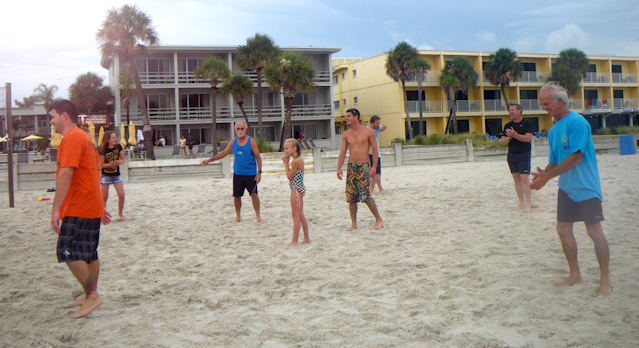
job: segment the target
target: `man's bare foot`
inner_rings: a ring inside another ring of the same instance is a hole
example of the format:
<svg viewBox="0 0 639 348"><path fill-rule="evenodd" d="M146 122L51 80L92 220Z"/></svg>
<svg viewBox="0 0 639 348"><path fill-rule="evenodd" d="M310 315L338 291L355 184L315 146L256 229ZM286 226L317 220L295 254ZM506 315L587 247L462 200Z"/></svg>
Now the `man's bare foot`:
<svg viewBox="0 0 639 348"><path fill-rule="evenodd" d="M304 244L311 243L310 239L305 239L299 244Z"/></svg>
<svg viewBox="0 0 639 348"><path fill-rule="evenodd" d="M64 305L63 308L71 308L81 306L83 305L86 299L86 297L84 296L71 303Z"/></svg>
<svg viewBox="0 0 639 348"><path fill-rule="evenodd" d="M524 209L525 207L525 203L521 203L514 209L516 210L520 209Z"/></svg>
<svg viewBox="0 0 639 348"><path fill-rule="evenodd" d="M128 220L127 219L123 214L119 214L120 219L124 221Z"/></svg>
<svg viewBox="0 0 639 348"><path fill-rule="evenodd" d="M569 277L564 280L564 281L556 283L553 284L554 287L569 286L571 286L577 284L583 284L583 281L580 275L576 277Z"/></svg>
<svg viewBox="0 0 639 348"><path fill-rule="evenodd" d="M96 292L88 297L85 302L78 311L70 316L74 319L83 317L87 315L95 309L99 307L103 302L102 298Z"/></svg>
<svg viewBox="0 0 639 348"><path fill-rule="evenodd" d="M524 208L523 212L526 213L531 213L532 211L532 207L528 205Z"/></svg>
<svg viewBox="0 0 639 348"><path fill-rule="evenodd" d="M288 249L292 247L297 247L298 245L298 243L296 242L292 242L282 248L287 249Z"/></svg>
<svg viewBox="0 0 639 348"><path fill-rule="evenodd" d="M235 220L233 221L236 222L240 222L241 220L240 216L237 216Z"/></svg>
<svg viewBox="0 0 639 348"><path fill-rule="evenodd" d="M259 217L257 217L258 224L259 223L265 223L267 222Z"/></svg>
<svg viewBox="0 0 639 348"><path fill-rule="evenodd" d="M599 296L607 297L607 296L611 295L613 287L608 283L609 284L602 284L601 283L600 288L596 296L598 297Z"/></svg>
<svg viewBox="0 0 639 348"><path fill-rule="evenodd" d="M347 231L353 231L353 230L357 229L357 225L352 225L351 227L346 230Z"/></svg>
<svg viewBox="0 0 639 348"><path fill-rule="evenodd" d="M380 221L376 221L376 222L372 229L375 230L379 229L379 228L383 227L384 222L382 221L384 220L378 220Z"/></svg>

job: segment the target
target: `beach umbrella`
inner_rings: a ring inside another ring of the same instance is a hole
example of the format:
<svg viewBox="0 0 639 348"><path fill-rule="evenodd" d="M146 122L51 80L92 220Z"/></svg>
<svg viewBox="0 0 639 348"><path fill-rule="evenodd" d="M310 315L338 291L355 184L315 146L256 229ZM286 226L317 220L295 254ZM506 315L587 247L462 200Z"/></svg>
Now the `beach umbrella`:
<svg viewBox="0 0 639 348"><path fill-rule="evenodd" d="M88 121L89 135L91 140L95 147L95 127L92 122Z"/></svg>
<svg viewBox="0 0 639 348"><path fill-rule="evenodd" d="M126 147L127 143L125 137L125 127L124 123L121 123L120 131L121 139L120 144L122 147L122 148Z"/></svg>
<svg viewBox="0 0 639 348"><path fill-rule="evenodd" d="M51 130L50 145L51 147L55 147L55 143L57 139L57 133L56 133L53 125L51 125Z"/></svg>
<svg viewBox="0 0 639 348"><path fill-rule="evenodd" d="M104 128L105 127L101 126L99 131L98 146L101 146L102 144L103 139L105 134Z"/></svg>
<svg viewBox="0 0 639 348"><path fill-rule="evenodd" d="M9 141L5 138L0 138L0 143L5 142Z"/></svg>
<svg viewBox="0 0 639 348"><path fill-rule="evenodd" d="M136 134L136 132L134 124L133 124L131 120L128 126L129 132L129 138L128 143L133 146L137 145Z"/></svg>
<svg viewBox="0 0 639 348"><path fill-rule="evenodd" d="M21 139L21 141L29 141L43 139L42 137L35 135L30 135L26 137Z"/></svg>

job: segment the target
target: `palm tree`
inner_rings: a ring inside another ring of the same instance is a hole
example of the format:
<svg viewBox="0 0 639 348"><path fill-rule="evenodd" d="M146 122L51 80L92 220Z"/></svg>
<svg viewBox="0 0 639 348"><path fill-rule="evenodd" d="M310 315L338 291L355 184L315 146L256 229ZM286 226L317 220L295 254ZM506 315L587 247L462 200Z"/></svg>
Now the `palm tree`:
<svg viewBox="0 0 639 348"><path fill-rule="evenodd" d="M103 85L103 78L94 73L89 72L78 76L73 84L69 88L69 99L77 106L79 114L90 113L102 113L111 114L113 111L113 95L109 87Z"/></svg>
<svg viewBox="0 0 639 348"><path fill-rule="evenodd" d="M157 35L150 18L147 14L141 11L134 5L123 5L120 9L114 8L109 10L106 17L96 35L96 38L100 45L102 56L113 56L127 62L131 69L135 85L135 90L137 98L137 102L143 123L145 126L149 125L146 103L136 65L135 60L136 56L142 56L146 52L147 46L157 46L159 42ZM153 145L151 138L144 141L147 158L154 159Z"/></svg>
<svg viewBox="0 0 639 348"><path fill-rule="evenodd" d="M453 124L454 134L457 134L456 106L457 96L458 92L468 93L470 91L475 89L478 79L478 75L475 71L471 63L468 59L461 57L456 57L447 63L440 77L440 84L441 88L448 91L449 98L452 102L451 110L446 130L447 134L449 130L449 125L452 119Z"/></svg>
<svg viewBox="0 0 639 348"><path fill-rule="evenodd" d="M431 68L430 63L426 60L420 57L411 60L411 67L416 77L418 85L418 96L419 118L419 133L422 137L425 134L424 129L423 121L422 92L422 85L425 79L425 76Z"/></svg>
<svg viewBox="0 0 639 348"><path fill-rule="evenodd" d="M246 45L239 46L237 52L237 62L238 66L245 70L255 70L257 77L257 99L256 103L258 116L258 137L262 138L263 134L263 129L261 113L262 97L262 71L272 60L280 54L279 48L268 35L256 33L254 37L247 39Z"/></svg>
<svg viewBox="0 0 639 348"><path fill-rule="evenodd" d="M220 93L225 96L231 94L239 107L245 119L247 132L248 134L249 124L247 115L243 107L243 100L245 95L251 95L253 92L253 82L245 76L240 74L234 74L231 78L226 80L223 84L220 90Z"/></svg>
<svg viewBox="0 0 639 348"><path fill-rule="evenodd" d="M265 72L266 79L273 89L280 90L284 97L285 107L285 120L283 126L280 143L279 152L283 151L283 147L285 139L291 138L291 116L294 96L299 92L311 92L314 88L315 71L313 64L309 58L301 54L294 52L286 52L273 60L270 65L266 67Z"/></svg>
<svg viewBox="0 0 639 348"><path fill-rule="evenodd" d="M54 95L58 88L56 85L47 86L46 84L42 83L35 88L33 92L38 101L43 103L47 111L49 107L55 100Z"/></svg>
<svg viewBox="0 0 639 348"><path fill-rule="evenodd" d="M134 82L130 67L128 64L122 70L120 74L119 82L120 86L120 92L123 99L123 105L126 110L126 120L127 126L130 122L130 98L135 92Z"/></svg>
<svg viewBox="0 0 639 348"><path fill-rule="evenodd" d="M549 81L555 81L566 89L569 95L573 95L577 93L579 89L579 85L586 74L589 65L589 61L584 52L575 48L569 48L561 51L549 78Z"/></svg>
<svg viewBox="0 0 639 348"><path fill-rule="evenodd" d="M15 104L19 107L31 107L35 105L38 101L38 98L34 95L32 95L28 97L23 97L23 98L22 102L16 99L14 100Z"/></svg>
<svg viewBox="0 0 639 348"><path fill-rule="evenodd" d="M522 73L523 67L522 63L517 58L517 53L514 51L507 48L501 48L490 56L490 60L486 65L484 69L484 73L487 79L495 86L499 86L501 90L501 94L505 102L507 111L510 107L509 102L505 93L505 87L509 86L511 82L517 82Z"/></svg>
<svg viewBox="0 0 639 348"><path fill-rule="evenodd" d="M215 56L211 56L194 70L194 76L199 79L205 80L211 84L211 91L212 103L211 107L212 113L212 126L211 131L213 150L213 155L217 155L217 143L216 120L216 99L218 87L217 86L224 80L229 79L231 74L227 62Z"/></svg>
<svg viewBox="0 0 639 348"><path fill-rule="evenodd" d="M413 133L410 121L410 115L408 110L405 84L407 79L415 75L413 69L411 66L411 61L419 56L417 49L404 41L400 43L387 53L386 68L386 74L396 82L401 82L402 86L402 92L404 104L404 109L406 117L406 127L409 139L413 139Z"/></svg>

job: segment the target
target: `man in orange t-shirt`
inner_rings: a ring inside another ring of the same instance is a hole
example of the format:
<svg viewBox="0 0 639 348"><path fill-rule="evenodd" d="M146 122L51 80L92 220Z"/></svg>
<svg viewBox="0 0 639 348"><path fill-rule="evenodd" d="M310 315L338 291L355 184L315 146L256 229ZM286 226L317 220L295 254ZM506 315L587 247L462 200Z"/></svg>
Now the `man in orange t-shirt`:
<svg viewBox="0 0 639 348"><path fill-rule="evenodd" d="M64 136L59 148L55 198L53 203L51 225L58 237L57 252L58 261L66 263L73 274L84 288L85 296L63 307L65 308L80 307L71 317L76 318L84 317L103 303L97 291L97 285L100 266L97 251L99 241L100 223L108 224L111 216L105 210L100 188L100 176L97 150L85 132L77 127L77 107L67 99L53 103L48 110L54 130Z"/></svg>

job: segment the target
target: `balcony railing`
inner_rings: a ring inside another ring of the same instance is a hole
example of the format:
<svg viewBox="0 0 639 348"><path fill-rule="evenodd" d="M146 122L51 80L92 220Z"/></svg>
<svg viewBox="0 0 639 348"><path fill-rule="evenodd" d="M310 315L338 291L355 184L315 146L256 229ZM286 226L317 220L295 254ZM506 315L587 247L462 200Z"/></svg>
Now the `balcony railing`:
<svg viewBox="0 0 639 348"><path fill-rule="evenodd" d="M583 103L582 99L568 99L566 103L566 107L570 110L583 110Z"/></svg>
<svg viewBox="0 0 639 348"><path fill-rule="evenodd" d="M442 113L442 101L422 101L422 109L423 113ZM407 101L409 113L419 113L418 105L419 101Z"/></svg>
<svg viewBox="0 0 639 348"><path fill-rule="evenodd" d="M585 100L586 101L586 105L585 109L587 110L596 109L612 109L612 104L610 99L604 98L600 99L590 98Z"/></svg>
<svg viewBox="0 0 639 348"><path fill-rule="evenodd" d="M522 108L522 110L527 111L537 110L541 110L541 108L538 99L520 99L520 104Z"/></svg>
<svg viewBox="0 0 639 348"><path fill-rule="evenodd" d="M297 117L318 116L331 116L331 108L330 104L312 104L314 105L293 106L292 111L292 117Z"/></svg>
<svg viewBox="0 0 639 348"><path fill-rule="evenodd" d="M484 100L484 108L486 112L491 112L508 111L507 106L503 103L503 99L496 99L494 100ZM517 101L515 100L508 100L510 104L517 103Z"/></svg>
<svg viewBox="0 0 639 348"><path fill-rule="evenodd" d="M546 82L549 75L549 73L547 72L528 71L524 71L520 77L518 81L521 83L542 83L542 84Z"/></svg>
<svg viewBox="0 0 639 348"><path fill-rule="evenodd" d="M211 107L192 107L188 108L179 108L180 120L211 120L212 117L211 112ZM216 110L216 118L230 118L230 107L217 107Z"/></svg>
<svg viewBox="0 0 639 348"><path fill-rule="evenodd" d="M456 104L457 108L457 112L481 112L481 101L479 100L459 100ZM450 109L452 102L453 101L448 101L448 109Z"/></svg>
<svg viewBox="0 0 639 348"><path fill-rule="evenodd" d="M138 72L142 84L167 84L174 83L174 76L173 72Z"/></svg>
<svg viewBox="0 0 639 348"><path fill-rule="evenodd" d="M423 78L422 82L425 83L431 83L433 82L438 83L441 75L441 71L439 70L431 70L426 74L422 74L422 78ZM417 78L418 77L414 76L411 78L406 80L406 82L417 82Z"/></svg>
<svg viewBox="0 0 639 348"><path fill-rule="evenodd" d="M631 73L612 73L612 82L615 83L636 83L637 81L637 74Z"/></svg>
<svg viewBox="0 0 639 348"><path fill-rule="evenodd" d="M614 109L632 109L639 108L639 101L638 99L618 98L614 98L613 101Z"/></svg>
<svg viewBox="0 0 639 348"><path fill-rule="evenodd" d="M606 73L605 73L586 72L586 77L583 78L583 83L610 83L610 74Z"/></svg>

